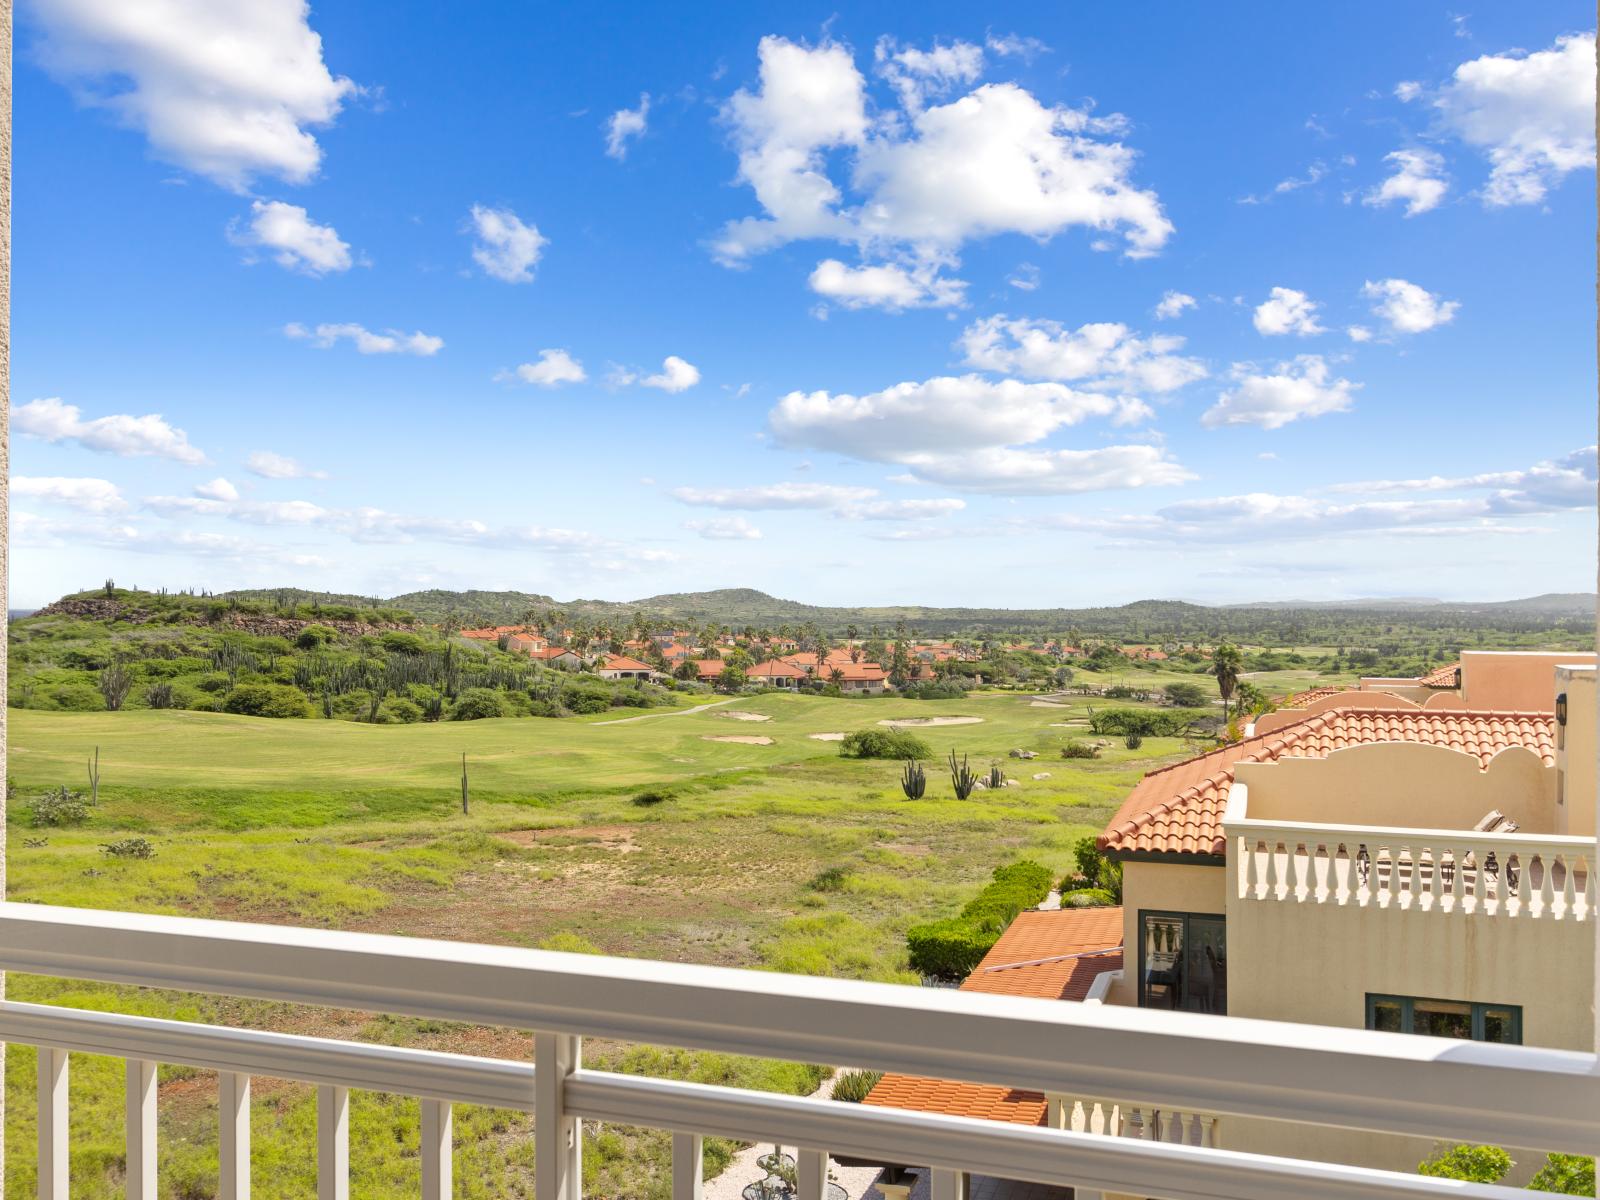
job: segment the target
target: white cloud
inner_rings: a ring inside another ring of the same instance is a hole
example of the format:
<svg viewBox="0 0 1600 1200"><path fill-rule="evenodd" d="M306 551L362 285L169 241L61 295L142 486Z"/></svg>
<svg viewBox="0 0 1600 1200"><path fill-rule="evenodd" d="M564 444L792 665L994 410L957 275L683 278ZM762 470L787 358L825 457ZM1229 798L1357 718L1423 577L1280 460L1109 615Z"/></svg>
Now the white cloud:
<svg viewBox="0 0 1600 1200"><path fill-rule="evenodd" d="M1035 264L1025 262L1019 265L1006 281L1009 286L1027 292L1034 292L1040 285L1040 270Z"/></svg>
<svg viewBox="0 0 1600 1200"><path fill-rule="evenodd" d="M1317 321L1318 303L1310 300L1306 293L1285 287L1272 287L1268 300L1255 307L1253 321L1256 331L1269 336L1292 334L1307 336L1327 332Z"/></svg>
<svg viewBox="0 0 1600 1200"><path fill-rule="evenodd" d="M51 73L73 85L80 101L105 109L146 136L155 155L241 192L255 175L267 174L300 184L316 176L322 151L308 129L330 123L356 86L348 79L332 75L323 61L321 39L307 24L309 9L304 0L50 0L30 6L43 35L37 51Z"/></svg>
<svg viewBox="0 0 1600 1200"><path fill-rule="evenodd" d="M278 201L257 201L252 202L252 217L246 229L230 228L229 237L235 244L270 251L279 266L313 276L348 270L352 264L351 247L340 238L333 226L319 225L309 219L305 208Z"/></svg>
<svg viewBox="0 0 1600 1200"><path fill-rule="evenodd" d="M1029 63L1038 55L1050 52L1050 47L1038 38L1014 34L998 35L991 33L986 39L986 46L991 52L1004 57L1017 56Z"/></svg>
<svg viewBox="0 0 1600 1200"><path fill-rule="evenodd" d="M1486 153L1492 168L1483 194L1485 203L1492 207L1537 203L1569 173L1595 167L1595 34L1591 32L1559 37L1551 48L1530 54L1515 51L1499 55L1486 55L1460 65L1434 102L1446 124L1462 140Z"/></svg>
<svg viewBox="0 0 1600 1200"><path fill-rule="evenodd" d="M909 112L920 111L929 99L946 96L959 85L972 83L983 73L984 57L982 47L959 40L947 45L936 42L927 50L911 47L899 48L892 37L882 37L875 46L874 56L878 71L896 91L904 108Z"/></svg>
<svg viewBox="0 0 1600 1200"><path fill-rule="evenodd" d="M1414 148L1393 151L1385 156L1385 161L1394 165L1395 171L1363 196L1362 203L1369 206L1380 207L1399 202L1406 204L1405 217L1413 217L1437 207L1450 186L1443 174L1443 157L1436 152L1428 149Z"/></svg>
<svg viewBox="0 0 1600 1200"><path fill-rule="evenodd" d="M1294 421L1347 410L1359 385L1342 378L1334 378L1326 361L1320 355L1301 355L1291 361L1279 364L1274 373L1261 374L1250 364L1236 364L1234 370L1235 387L1220 394L1217 403L1202 416L1202 424L1211 427L1230 425L1256 425L1268 430L1280 428Z"/></svg>
<svg viewBox="0 0 1600 1200"><path fill-rule="evenodd" d="M1314 185L1327 176L1328 170L1326 163L1319 160L1309 164L1305 175L1287 177L1274 185L1270 192L1259 195L1247 195L1240 198L1239 203L1251 205L1270 203L1273 198Z"/></svg>
<svg viewBox="0 0 1600 1200"><path fill-rule="evenodd" d="M1184 338L1164 334L1141 339L1121 323L1090 323L1071 331L1055 321L1009 318L999 315L976 321L963 332L960 342L966 364L990 371L1056 381L1085 381L1085 387L1113 389L1137 393L1172 391L1207 375L1201 361L1174 353L1184 345Z"/></svg>
<svg viewBox="0 0 1600 1200"><path fill-rule="evenodd" d="M1423 89L1419 81L1402 81L1395 86L1393 95L1403 103L1408 103L1419 97Z"/></svg>
<svg viewBox="0 0 1600 1200"><path fill-rule="evenodd" d="M563 349L540 349L538 362L519 364L509 376L537 386L552 387L567 383L583 382L587 377L582 364ZM507 373L502 372L497 378L508 378Z"/></svg>
<svg viewBox="0 0 1600 1200"><path fill-rule="evenodd" d="M249 454L245 467L252 473L268 479L324 479L328 477L326 472L309 469L295 459L269 451L256 451ZM210 498L226 500L226 495Z"/></svg>
<svg viewBox="0 0 1600 1200"><path fill-rule="evenodd" d="M677 393L687 390L700 382L701 376L699 369L678 356L670 355L664 359L661 372L644 377L639 382L644 386L658 389L671 393Z"/></svg>
<svg viewBox="0 0 1600 1200"><path fill-rule="evenodd" d="M1374 301L1373 313L1385 321L1391 331L1402 333L1421 333L1450 322L1461 305L1456 301L1444 301L1421 287L1402 279L1392 278L1376 282L1367 281L1362 288L1362 296Z"/></svg>
<svg viewBox="0 0 1600 1200"><path fill-rule="evenodd" d="M1130 183L1135 154L1117 139L1126 122L1082 109L1046 106L1015 83L986 84L948 103L919 108L934 79L942 87L966 79L972 52L947 53L937 75L928 61L916 59L923 73L911 75L906 61L890 56L900 80L910 79L915 98L875 122L868 115L866 84L847 48L834 42L810 47L771 35L760 42L760 86L735 93L724 110L739 157L738 179L751 187L764 214L727 224L713 249L730 266L793 240L823 238L855 245L869 258L908 253L921 263L949 265L965 240L1015 232L1043 240L1074 225L1124 237L1130 257L1156 253L1173 231L1155 194ZM845 151L854 196L850 202L830 174L829 151Z"/></svg>
<svg viewBox="0 0 1600 1200"><path fill-rule="evenodd" d="M957 306L963 303L966 285L965 281L939 277L935 266L913 265L910 269L894 264L871 265L853 268L835 259L826 259L819 263L807 281L814 292L851 309L875 307L894 312L908 308Z"/></svg>
<svg viewBox="0 0 1600 1200"><path fill-rule="evenodd" d="M1178 484L1197 478L1154 445L1126 445L1084 450L1036 450L1005 448L983 449L967 453L917 456L906 461L918 479L956 489L993 495L1052 495Z"/></svg>
<svg viewBox="0 0 1600 1200"><path fill-rule="evenodd" d="M1402 480L1360 481L1333 486L1331 491L1362 494L1487 491L1493 494L1483 502L1492 515L1513 515L1573 509L1588 509L1594 506L1596 486L1596 446L1588 446L1556 459L1539 462L1531 468L1454 477L1435 476Z"/></svg>
<svg viewBox="0 0 1600 1200"><path fill-rule="evenodd" d="M15 543L36 546L84 545L171 557L177 555L234 560L246 564L274 563L298 567L331 567L331 559L222 534L189 530L154 530L130 523L111 522L101 519L88 523L61 521L15 510L11 515L11 532Z"/></svg>
<svg viewBox="0 0 1600 1200"><path fill-rule="evenodd" d="M510 283L524 283L533 281L535 267L548 240L542 236L536 226L524 222L508 208L493 208L474 204L470 214L471 229L476 239L472 251L472 259L491 277Z"/></svg>
<svg viewBox="0 0 1600 1200"><path fill-rule="evenodd" d="M94 513L109 513L124 510L127 505L116 485L105 479L77 477L44 477L12 476L9 483L12 497L40 500Z"/></svg>
<svg viewBox="0 0 1600 1200"><path fill-rule="evenodd" d="M714 518L706 520L693 520L684 523L684 527L699 534L703 538L711 540L760 540L764 536L761 530L742 517Z"/></svg>
<svg viewBox="0 0 1600 1200"><path fill-rule="evenodd" d="M224 477L219 477L210 481L195 486L193 490L196 497L224 501L233 501L238 500L240 495L237 488L228 480Z"/></svg>
<svg viewBox="0 0 1600 1200"><path fill-rule="evenodd" d="M966 508L966 501L958 498L938 498L934 499L889 500L869 501L851 505L840 510L838 515L853 520L888 521L919 521L947 516Z"/></svg>
<svg viewBox="0 0 1600 1200"><path fill-rule="evenodd" d="M1370 341L1373 335L1370 328L1360 325L1349 325L1346 330L1347 335L1352 342L1363 343Z"/></svg>
<svg viewBox="0 0 1600 1200"><path fill-rule="evenodd" d="M746 511L810 509L817 510L836 509L871 499L878 494L874 488L840 485L784 482L739 488L710 488L681 487L673 489L672 496L682 503L693 506Z"/></svg>
<svg viewBox="0 0 1600 1200"><path fill-rule="evenodd" d="M629 142L643 137L647 131L650 100L648 93L641 93L638 108L617 110L607 121L606 155L621 161L626 158Z"/></svg>
<svg viewBox="0 0 1600 1200"><path fill-rule="evenodd" d="M120 414L85 420L79 408L53 397L33 400L12 412L11 425L18 432L50 442L75 442L90 450L125 457L162 457L187 465L200 465L206 461L205 453L190 444L185 432L172 426L159 414L136 416Z"/></svg>
<svg viewBox="0 0 1600 1200"><path fill-rule="evenodd" d="M1166 320L1178 317L1186 310L1197 306L1197 301L1193 296L1173 290L1167 290L1154 309L1154 314L1157 319Z"/></svg>
<svg viewBox="0 0 1600 1200"><path fill-rule="evenodd" d="M319 348L330 349L342 340L349 340L362 355L385 354L396 354L431 357L445 346L442 338L417 331L409 334L393 329L380 332L371 331L357 323L322 323L311 329L296 321L284 326L284 334L293 339L310 341Z"/></svg>

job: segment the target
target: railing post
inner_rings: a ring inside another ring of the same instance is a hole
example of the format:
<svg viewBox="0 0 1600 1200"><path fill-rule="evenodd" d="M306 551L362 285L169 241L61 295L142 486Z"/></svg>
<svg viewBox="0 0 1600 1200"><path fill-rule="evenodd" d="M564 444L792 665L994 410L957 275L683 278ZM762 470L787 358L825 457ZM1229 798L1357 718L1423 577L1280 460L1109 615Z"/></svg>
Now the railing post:
<svg viewBox="0 0 1600 1200"><path fill-rule="evenodd" d="M451 1200L453 1155L453 1115L451 1103L426 1098L421 1101L421 1167L423 1200Z"/></svg>
<svg viewBox="0 0 1600 1200"><path fill-rule="evenodd" d="M219 1126L219 1200L250 1200L251 1184L251 1136L250 1115L251 1077L247 1074L224 1071L218 1073Z"/></svg>
<svg viewBox="0 0 1600 1200"><path fill-rule="evenodd" d="M797 1200L824 1200L827 1182L828 1156L825 1151L797 1147Z"/></svg>
<svg viewBox="0 0 1600 1200"><path fill-rule="evenodd" d="M349 1100L348 1088L321 1084L318 1089L318 1200L349 1200L349 1157L348 1134Z"/></svg>
<svg viewBox="0 0 1600 1200"><path fill-rule="evenodd" d="M567 1079L581 1066L581 1039L576 1036L538 1033L535 1037L535 1190L538 1200L581 1200L582 1177L581 1162L581 1122L566 1111L564 1090Z"/></svg>
<svg viewBox="0 0 1600 1200"><path fill-rule="evenodd" d="M37 1125L38 1147L37 1185L38 1200L69 1200L68 1083L68 1051L40 1045L38 1049L38 1102Z"/></svg>
<svg viewBox="0 0 1600 1200"><path fill-rule="evenodd" d="M157 1063L145 1060L129 1059L126 1063L126 1117L125 1132L126 1144L125 1180L127 1200L157 1200Z"/></svg>
<svg viewBox="0 0 1600 1200"><path fill-rule="evenodd" d="M931 1200L968 1200L970 1179L967 1173L934 1167L932 1171L931 1188Z"/></svg>
<svg viewBox="0 0 1600 1200"><path fill-rule="evenodd" d="M703 1138L698 1134L674 1133L672 1143L672 1200L703 1200Z"/></svg>

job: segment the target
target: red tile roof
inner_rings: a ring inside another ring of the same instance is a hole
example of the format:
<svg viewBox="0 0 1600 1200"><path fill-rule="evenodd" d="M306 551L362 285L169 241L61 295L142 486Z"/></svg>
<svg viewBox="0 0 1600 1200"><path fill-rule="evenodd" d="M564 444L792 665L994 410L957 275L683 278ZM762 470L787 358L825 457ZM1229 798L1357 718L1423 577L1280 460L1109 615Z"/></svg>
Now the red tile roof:
<svg viewBox="0 0 1600 1200"><path fill-rule="evenodd" d="M803 678L807 675L804 670L784 660L772 659L754 666L748 669L747 675L751 677L778 677Z"/></svg>
<svg viewBox="0 0 1600 1200"><path fill-rule="evenodd" d="M1123 911L1119 906L1095 909L1021 913L1004 932L971 975L961 984L961 990L1037 998L1081 1001L1098 974L1122 968ZM1046 1101L1043 1093L1001 1086L886 1073L863 1102L870 1105L1041 1126L1046 1120Z"/></svg>
<svg viewBox="0 0 1600 1200"><path fill-rule="evenodd" d="M626 671L650 671L654 669L649 664L621 655L608 655L600 660L598 669L603 670Z"/></svg>
<svg viewBox="0 0 1600 1200"><path fill-rule="evenodd" d="M557 658L566 655L575 655L573 651L565 647L551 646L546 646L528 651L528 657L537 660L547 660Z"/></svg>
<svg viewBox="0 0 1600 1200"><path fill-rule="evenodd" d="M1440 689L1455 689L1459 684L1459 676L1462 665L1458 662L1424 675L1418 679L1419 686Z"/></svg>
<svg viewBox="0 0 1600 1200"><path fill-rule="evenodd" d="M1331 695L1335 695L1352 689L1335 685L1330 685L1306 690L1283 698L1278 705L1282 709L1296 709L1305 707L1314 702Z"/></svg>
<svg viewBox="0 0 1600 1200"><path fill-rule="evenodd" d="M717 676L721 674L725 665L724 661L719 658L694 660L698 676L703 677Z"/></svg>
<svg viewBox="0 0 1600 1200"><path fill-rule="evenodd" d="M1130 794L1098 840L1102 850L1223 856L1222 815L1238 762L1272 762L1281 757L1322 758L1335 751L1357 745L1392 742L1438 745L1477 755L1485 768L1494 755L1515 745L1537 752L1548 765L1555 765L1554 720L1550 714L1437 710L1399 711L1349 708L1323 711L1271 732L1147 774Z"/></svg>

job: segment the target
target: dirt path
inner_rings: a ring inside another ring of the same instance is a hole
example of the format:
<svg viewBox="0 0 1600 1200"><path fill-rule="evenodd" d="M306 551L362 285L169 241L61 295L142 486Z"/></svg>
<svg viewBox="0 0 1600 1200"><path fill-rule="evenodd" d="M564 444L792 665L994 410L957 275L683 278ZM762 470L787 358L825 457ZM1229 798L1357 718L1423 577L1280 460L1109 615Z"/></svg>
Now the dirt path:
<svg viewBox="0 0 1600 1200"><path fill-rule="evenodd" d="M676 716L687 716L733 702L737 697L729 697L725 699L665 713L654 713L631 717L590 723L594 726L601 726L630 723Z"/></svg>

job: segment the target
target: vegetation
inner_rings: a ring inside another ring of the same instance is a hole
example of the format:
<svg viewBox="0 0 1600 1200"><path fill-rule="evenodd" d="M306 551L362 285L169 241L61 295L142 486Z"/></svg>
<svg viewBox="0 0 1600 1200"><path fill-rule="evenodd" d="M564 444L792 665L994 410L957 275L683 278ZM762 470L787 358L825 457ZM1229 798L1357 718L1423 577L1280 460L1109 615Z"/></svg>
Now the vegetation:
<svg viewBox="0 0 1600 1200"><path fill-rule="evenodd" d="M831 1095L834 1100L850 1103L861 1103L881 1079L884 1072L873 1070L858 1070L841 1073L835 1080Z"/></svg>
<svg viewBox="0 0 1600 1200"><path fill-rule="evenodd" d="M932 752L928 744L918 736L896 728L858 730L847 735L840 743L839 754L845 758L914 760L930 757Z"/></svg>
<svg viewBox="0 0 1600 1200"><path fill-rule="evenodd" d="M1498 1147L1483 1145L1458 1144L1441 1150L1419 1164L1418 1173L1427 1176L1476 1183L1493 1184L1503 1178L1515 1164L1506 1151Z"/></svg>
<svg viewBox="0 0 1600 1200"><path fill-rule="evenodd" d="M907 759L904 765L901 778L901 789L908 800L922 800L926 790L926 773L920 762L914 759Z"/></svg>
<svg viewBox="0 0 1600 1200"><path fill-rule="evenodd" d="M956 917L908 928L906 936L911 967L926 976L959 980L972 972L1006 927L1024 909L1034 907L1048 895L1051 884L1050 872L1038 863L1026 860L995 869L992 882L967 904Z"/></svg>
<svg viewBox="0 0 1600 1200"><path fill-rule="evenodd" d="M80 825L88 819L92 801L82 793L73 790L64 785L59 785L40 794L34 798L28 810L29 822L35 827L62 827Z"/></svg>
<svg viewBox="0 0 1600 1200"><path fill-rule="evenodd" d="M955 751L951 749L948 764L954 792L957 799L963 801L968 799L977 786L978 778L968 767L968 757L964 754L958 766L955 756Z"/></svg>

